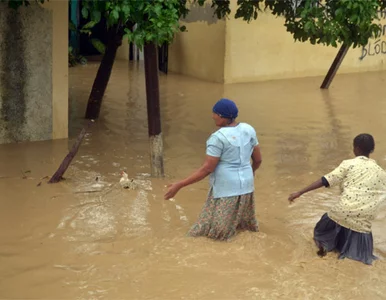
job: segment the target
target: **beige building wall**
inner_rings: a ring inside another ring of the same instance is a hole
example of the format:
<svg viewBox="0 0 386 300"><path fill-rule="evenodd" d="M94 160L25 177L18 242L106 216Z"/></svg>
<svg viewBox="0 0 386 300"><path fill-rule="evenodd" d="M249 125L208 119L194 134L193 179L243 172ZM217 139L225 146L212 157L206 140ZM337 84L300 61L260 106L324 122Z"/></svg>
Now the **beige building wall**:
<svg viewBox="0 0 386 300"><path fill-rule="evenodd" d="M294 42L293 36L287 32L282 18L276 18L268 12L261 12L257 20L248 23L239 19L230 18L226 25L226 41L225 74L224 83L242 82L277 79L326 75L339 49L320 45L313 45L308 42ZM346 73L385 70L385 55L381 53L372 56L368 55L362 58L364 51L360 48L350 49L341 66L339 73ZM371 54L375 51L373 41L369 41L372 49ZM384 53L386 53L386 42L383 43ZM382 44L381 40L378 44L381 50Z"/></svg>
<svg viewBox="0 0 386 300"><path fill-rule="evenodd" d="M118 60L124 60L128 61L129 59L129 43L127 38L124 38L122 42L122 45L118 48L116 56L117 61Z"/></svg>
<svg viewBox="0 0 386 300"><path fill-rule="evenodd" d="M221 20L217 20L213 17L213 12L208 3L206 6L202 7L195 5L191 7L191 12L185 20L180 24L186 26L188 31L177 34L173 43L169 48L169 71L187 75L207 80L218 82L224 82L224 76L225 39L226 35L225 28L226 22Z"/></svg>
<svg viewBox="0 0 386 300"><path fill-rule="evenodd" d="M0 3L0 119L0 143L10 143L14 142L47 140L68 137L68 1L52 0L42 6L34 2L28 7L21 6L17 11L8 8L7 3Z"/></svg>
<svg viewBox="0 0 386 300"><path fill-rule="evenodd" d="M312 45L308 43L294 42L293 36L287 32L284 26L284 19L275 17L268 12L260 12L257 20L248 23L240 19L234 19L233 15L236 9L236 2L232 1L232 17L226 20L215 23L212 17L213 13L204 12L198 8L194 11L190 22L185 22L189 32L183 33L178 33L171 47L169 57L170 71L212 81L228 83L247 82L287 78L318 76L326 74L339 49L320 45ZM383 35L380 39L370 41L367 48L350 49L340 68L339 73L363 72L370 71L385 70L386 39ZM386 24L385 20L381 20L381 24Z"/></svg>
<svg viewBox="0 0 386 300"><path fill-rule="evenodd" d="M52 46L52 108L53 112L52 135L53 140L54 139L68 138L68 113L69 107L68 94L69 90L68 79L68 10L68 0L51 0L44 5L44 7L52 11L53 16L52 23L52 33L53 37Z"/></svg>

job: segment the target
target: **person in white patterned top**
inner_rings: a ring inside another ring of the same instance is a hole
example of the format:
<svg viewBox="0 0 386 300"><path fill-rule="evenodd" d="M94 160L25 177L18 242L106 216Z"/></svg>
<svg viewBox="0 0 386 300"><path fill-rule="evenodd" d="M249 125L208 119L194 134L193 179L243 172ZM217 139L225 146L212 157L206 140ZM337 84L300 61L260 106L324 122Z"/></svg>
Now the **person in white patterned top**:
<svg viewBox="0 0 386 300"><path fill-rule="evenodd" d="M374 160L369 158L370 154L374 151L375 145L373 137L368 134L361 134L355 137L353 144L356 158L345 160L334 170L309 186L298 192L291 194L288 199L291 203L303 194L321 187L332 187L339 186L341 193L340 201L332 207L330 211L322 216L321 220L317 224L314 230L314 240L319 249L318 255L325 256L327 252L335 250L340 253L339 258L342 259L346 257L355 260L360 261L366 264L371 264L376 257L373 254L373 238L371 228L371 222L375 217L378 210L381 204L386 198L386 173Z"/></svg>

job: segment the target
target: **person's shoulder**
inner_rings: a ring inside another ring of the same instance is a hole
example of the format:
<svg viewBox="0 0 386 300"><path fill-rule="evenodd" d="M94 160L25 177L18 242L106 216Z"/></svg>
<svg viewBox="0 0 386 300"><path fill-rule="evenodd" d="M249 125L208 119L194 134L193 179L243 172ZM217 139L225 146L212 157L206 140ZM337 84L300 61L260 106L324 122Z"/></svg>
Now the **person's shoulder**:
<svg viewBox="0 0 386 300"><path fill-rule="evenodd" d="M357 156L356 158L352 158L343 160L342 163L347 164L354 164L358 162Z"/></svg>
<svg viewBox="0 0 386 300"><path fill-rule="evenodd" d="M381 167L378 164L374 159L369 158L361 156L357 156L357 157L350 159L345 160L341 163L348 167L355 168L353 167L358 167L362 168L371 169L371 170L385 172L385 170Z"/></svg>
<svg viewBox="0 0 386 300"><path fill-rule="evenodd" d="M211 134L207 140L207 143L216 143L214 144L221 142L222 142L223 138L223 135L220 130L217 130Z"/></svg>
<svg viewBox="0 0 386 300"><path fill-rule="evenodd" d="M351 169L353 167L357 164L357 160L356 162L355 158L351 158L353 159L348 159L342 160L338 167L339 168Z"/></svg>
<svg viewBox="0 0 386 300"><path fill-rule="evenodd" d="M376 161L373 159L369 159L369 161L373 166L376 169L382 173L386 174L386 173L385 169L378 164L377 161Z"/></svg>
<svg viewBox="0 0 386 300"><path fill-rule="evenodd" d="M357 156L357 157L346 159L341 162L341 163L342 166L351 167L349 166L353 167L359 165L361 165L367 162L362 158L364 157Z"/></svg>
<svg viewBox="0 0 386 300"><path fill-rule="evenodd" d="M250 124L243 122L241 122L240 121L239 126L246 129L250 129L254 130L254 129Z"/></svg>
<svg viewBox="0 0 386 300"><path fill-rule="evenodd" d="M378 179L379 179L386 183L386 170L379 165L375 160L371 159L370 161L372 164L372 168L370 168L370 172L376 175Z"/></svg>
<svg viewBox="0 0 386 300"><path fill-rule="evenodd" d="M209 139L214 138L221 138L222 134L223 135L221 131L221 127L220 129L218 129L212 133L209 137Z"/></svg>
<svg viewBox="0 0 386 300"><path fill-rule="evenodd" d="M242 129L244 131L251 132L249 133L256 134L256 132L254 128L254 126L253 128L250 124L241 122L240 124L239 122L240 129Z"/></svg>

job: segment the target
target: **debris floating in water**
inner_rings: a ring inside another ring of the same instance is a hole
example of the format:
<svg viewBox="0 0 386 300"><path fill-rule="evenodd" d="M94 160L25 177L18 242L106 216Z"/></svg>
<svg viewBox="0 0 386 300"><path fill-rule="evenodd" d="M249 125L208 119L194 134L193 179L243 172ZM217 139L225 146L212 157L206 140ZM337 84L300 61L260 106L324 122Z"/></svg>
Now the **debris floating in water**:
<svg viewBox="0 0 386 300"><path fill-rule="evenodd" d="M121 173L121 177L119 182L122 187L126 189L135 190L135 189L152 190L151 181L147 180L134 179L130 179L125 171L122 171Z"/></svg>
<svg viewBox="0 0 386 300"><path fill-rule="evenodd" d="M121 174L122 178L121 176L120 182L119 180L121 186L126 189L132 189L132 190L136 188L136 185L133 179L129 179L128 176L128 174L124 171L122 171Z"/></svg>

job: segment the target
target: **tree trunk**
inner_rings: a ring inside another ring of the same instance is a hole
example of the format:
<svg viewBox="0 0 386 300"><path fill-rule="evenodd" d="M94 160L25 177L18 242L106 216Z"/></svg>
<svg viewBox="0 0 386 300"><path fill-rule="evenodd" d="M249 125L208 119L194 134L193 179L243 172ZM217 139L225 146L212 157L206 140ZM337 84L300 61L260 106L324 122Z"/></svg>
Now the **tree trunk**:
<svg viewBox="0 0 386 300"><path fill-rule="evenodd" d="M133 61L134 59L134 44L133 42L129 42L129 61ZM133 32L133 26L131 26L130 31Z"/></svg>
<svg viewBox="0 0 386 300"><path fill-rule="evenodd" d="M119 33L116 26L110 28L108 33L109 37L105 52L101 62L95 79L92 88L88 101L85 117L87 119L97 119L99 116L103 97L108 84L118 48L122 43L123 34Z"/></svg>
<svg viewBox="0 0 386 300"><path fill-rule="evenodd" d="M129 61L133 61L134 59L134 45L131 41L129 44Z"/></svg>
<svg viewBox="0 0 386 300"><path fill-rule="evenodd" d="M79 135L72 148L65 158L64 159L59 167L55 173L51 178L48 183L56 183L62 180L64 174L68 168L76 154L82 142L84 137L87 132L87 130L91 125L93 121L94 120L92 120L88 122L88 123L82 130Z"/></svg>
<svg viewBox="0 0 386 300"><path fill-rule="evenodd" d="M323 89L328 89L338 70L341 64L349 49L348 45L343 44L340 49L333 62L322 84L320 88Z"/></svg>
<svg viewBox="0 0 386 300"><path fill-rule="evenodd" d="M152 176L156 177L160 177L164 176L163 153L163 144L161 128L160 109L158 70L157 53L157 46L153 43L147 43L144 47L145 74L148 118L148 129L150 144L151 172Z"/></svg>
<svg viewBox="0 0 386 300"><path fill-rule="evenodd" d="M165 43L163 45L158 48L158 59L159 71L160 71L166 74L168 73L168 45L169 44Z"/></svg>

